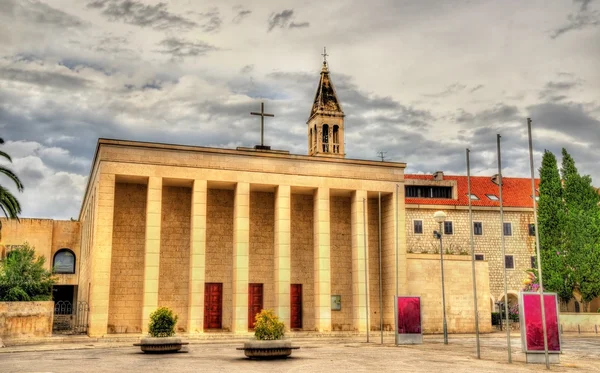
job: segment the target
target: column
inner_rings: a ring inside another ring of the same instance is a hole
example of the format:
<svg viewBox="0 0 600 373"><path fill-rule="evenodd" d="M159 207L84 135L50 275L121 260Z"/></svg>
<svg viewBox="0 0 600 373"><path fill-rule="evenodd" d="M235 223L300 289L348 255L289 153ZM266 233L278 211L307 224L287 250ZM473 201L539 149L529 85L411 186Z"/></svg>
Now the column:
<svg viewBox="0 0 600 373"><path fill-rule="evenodd" d="M237 183L235 191L234 202L233 263L233 277L232 282L233 294L232 331L235 333L247 333L248 329L248 293L249 271L249 204L250 190L248 183Z"/></svg>
<svg viewBox="0 0 600 373"><path fill-rule="evenodd" d="M115 184L115 174L103 174L101 167L98 178L99 178L96 199L96 210L95 214L96 224L95 230L93 234L93 247L90 251L91 271L90 280L90 284L79 284L79 286L90 286L89 299L90 310L88 335L92 337L98 337L107 334L107 330L109 307L110 281L113 227Z"/></svg>
<svg viewBox="0 0 600 373"><path fill-rule="evenodd" d="M275 311L279 318L285 325L288 330L290 326L290 277L291 279L290 236L291 229L290 220L290 208L291 190L290 186L278 186L275 198L275 216L274 239L274 255L275 307Z"/></svg>
<svg viewBox="0 0 600 373"><path fill-rule="evenodd" d="M353 322L354 328L360 332L366 332L368 327L366 317L368 310L366 277L368 274L368 252L365 258L365 242L368 242L368 217L366 213L367 192L363 190L357 190L352 193L351 208L351 224L352 246L352 278L353 300Z"/></svg>
<svg viewBox="0 0 600 373"><path fill-rule="evenodd" d="M145 249L143 299L142 322L142 330L145 334L148 330L148 324L150 315L158 306L159 273L160 253L161 216L162 200L162 178L153 176L148 179L146 214Z"/></svg>
<svg viewBox="0 0 600 373"><path fill-rule="evenodd" d="M330 209L329 188L319 187L314 194L314 279L315 325L316 331L331 331L331 281L330 258Z"/></svg>
<svg viewBox="0 0 600 373"><path fill-rule="evenodd" d="M202 333L204 329L204 294L205 272L206 229L207 203L207 180L195 180L193 186L192 195L190 252L189 300L188 323L188 333Z"/></svg>

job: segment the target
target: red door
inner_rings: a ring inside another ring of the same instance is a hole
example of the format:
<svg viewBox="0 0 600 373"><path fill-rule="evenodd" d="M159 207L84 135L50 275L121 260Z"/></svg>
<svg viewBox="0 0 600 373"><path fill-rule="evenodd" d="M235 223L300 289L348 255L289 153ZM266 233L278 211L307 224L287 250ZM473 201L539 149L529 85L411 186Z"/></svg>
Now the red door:
<svg viewBox="0 0 600 373"><path fill-rule="evenodd" d="M263 308L263 284L250 283L248 290L248 325L249 329L253 329L255 324L255 315L260 313Z"/></svg>
<svg viewBox="0 0 600 373"><path fill-rule="evenodd" d="M222 329L222 283L205 283L205 295L204 318L204 329Z"/></svg>
<svg viewBox="0 0 600 373"><path fill-rule="evenodd" d="M291 305L290 303L291 308L290 329L302 329L302 284L291 284Z"/></svg>

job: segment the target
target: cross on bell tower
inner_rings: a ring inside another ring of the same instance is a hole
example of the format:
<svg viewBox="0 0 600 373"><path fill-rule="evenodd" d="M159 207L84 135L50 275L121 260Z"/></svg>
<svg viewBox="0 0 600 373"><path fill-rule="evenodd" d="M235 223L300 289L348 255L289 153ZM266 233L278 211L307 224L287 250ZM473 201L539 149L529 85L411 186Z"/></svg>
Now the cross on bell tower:
<svg viewBox="0 0 600 373"><path fill-rule="evenodd" d="M308 154L312 156L322 156L340 158L345 158L344 143L344 114L342 107L330 78L327 60L328 55L325 46L321 55L323 56L323 64L320 79L309 118L307 122L308 142Z"/></svg>

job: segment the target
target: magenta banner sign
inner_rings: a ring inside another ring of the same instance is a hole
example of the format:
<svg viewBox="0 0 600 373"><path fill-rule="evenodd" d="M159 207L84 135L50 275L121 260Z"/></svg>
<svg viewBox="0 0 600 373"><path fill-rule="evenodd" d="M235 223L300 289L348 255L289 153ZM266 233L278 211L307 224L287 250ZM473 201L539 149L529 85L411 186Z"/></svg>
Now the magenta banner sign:
<svg viewBox="0 0 600 373"><path fill-rule="evenodd" d="M420 297L397 297L398 321L398 334L422 334L421 321L421 312Z"/></svg>
<svg viewBox="0 0 600 373"><path fill-rule="evenodd" d="M525 345L525 352L544 352L544 346L541 305L539 293L521 293L521 302L522 328L521 332ZM548 352L560 352L561 349L560 342L557 295L553 293L552 294L544 293L544 302L546 322Z"/></svg>

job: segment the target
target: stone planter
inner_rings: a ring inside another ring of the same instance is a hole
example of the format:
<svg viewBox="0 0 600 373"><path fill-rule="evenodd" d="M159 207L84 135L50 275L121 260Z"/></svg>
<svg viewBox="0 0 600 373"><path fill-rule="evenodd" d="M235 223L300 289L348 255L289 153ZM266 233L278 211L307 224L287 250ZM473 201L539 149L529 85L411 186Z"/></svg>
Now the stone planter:
<svg viewBox="0 0 600 373"><path fill-rule="evenodd" d="M291 341L287 340L251 340L244 343L244 348L236 348L239 350L244 350L245 355L250 358L259 359L266 359L285 358L291 355L293 349L299 349L299 347L292 347Z"/></svg>
<svg viewBox="0 0 600 373"><path fill-rule="evenodd" d="M177 352L181 350L183 345L187 345L189 342L182 342L181 337L145 337L140 340L140 343L133 344L136 346L140 346L142 351L145 353L170 353Z"/></svg>

